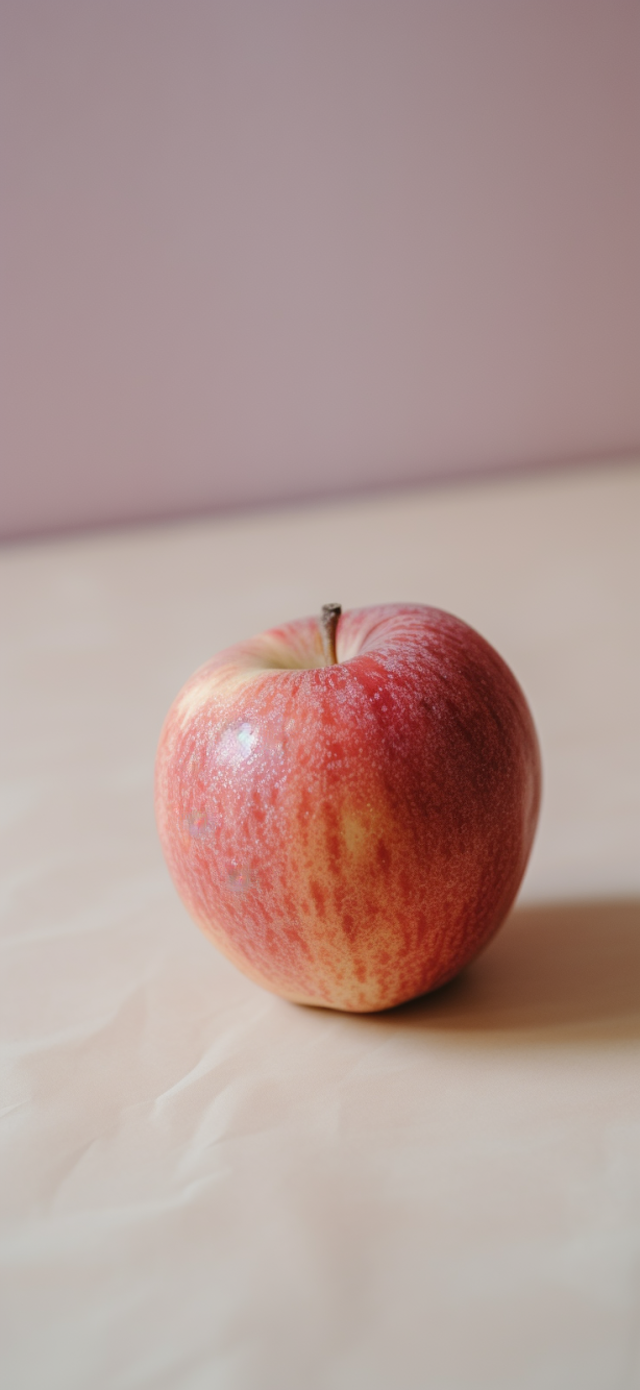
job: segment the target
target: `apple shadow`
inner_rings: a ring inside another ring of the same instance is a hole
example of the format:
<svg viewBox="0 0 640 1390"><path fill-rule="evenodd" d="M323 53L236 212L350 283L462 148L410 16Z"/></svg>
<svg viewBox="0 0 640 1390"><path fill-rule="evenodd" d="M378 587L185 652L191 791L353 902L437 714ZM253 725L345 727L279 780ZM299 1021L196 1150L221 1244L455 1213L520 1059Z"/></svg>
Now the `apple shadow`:
<svg viewBox="0 0 640 1390"><path fill-rule="evenodd" d="M640 899L542 904L517 908L481 956L454 980L437 991L376 1017L393 1027L474 1034L488 1042L502 1033L528 1040L566 1037L566 1041L640 1039Z"/></svg>

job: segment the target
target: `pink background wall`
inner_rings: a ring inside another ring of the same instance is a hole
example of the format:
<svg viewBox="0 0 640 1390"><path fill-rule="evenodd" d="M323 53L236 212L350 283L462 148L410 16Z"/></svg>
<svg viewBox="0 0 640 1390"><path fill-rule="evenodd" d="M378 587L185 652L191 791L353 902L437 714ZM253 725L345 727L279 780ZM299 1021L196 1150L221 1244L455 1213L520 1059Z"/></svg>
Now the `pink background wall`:
<svg viewBox="0 0 640 1390"><path fill-rule="evenodd" d="M3 364L1 530L6 535L411 480L455 471L629 451L640 444L640 4L635 0L101 0L3 0L0 5Z"/></svg>

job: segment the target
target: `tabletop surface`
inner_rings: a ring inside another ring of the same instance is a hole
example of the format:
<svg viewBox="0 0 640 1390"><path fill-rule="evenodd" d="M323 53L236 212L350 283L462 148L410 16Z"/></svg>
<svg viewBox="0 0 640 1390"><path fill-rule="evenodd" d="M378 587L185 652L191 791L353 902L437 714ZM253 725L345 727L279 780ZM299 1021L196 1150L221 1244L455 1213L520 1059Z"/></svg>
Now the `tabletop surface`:
<svg viewBox="0 0 640 1390"><path fill-rule="evenodd" d="M219 1390L623 1390L640 1386L640 467L630 463L16 546L0 555L2 694L1 1170L2 1383L15 1390L136 1390L143 1387ZM457 981L434 995L384 1015L357 1017L288 1005L243 978L191 924L172 887L157 844L152 805L153 760L162 717L186 677L218 648L330 602L349 607L394 600L424 601L455 612L480 630L508 660L528 695L541 739L545 784L540 829L517 909L492 945Z"/></svg>

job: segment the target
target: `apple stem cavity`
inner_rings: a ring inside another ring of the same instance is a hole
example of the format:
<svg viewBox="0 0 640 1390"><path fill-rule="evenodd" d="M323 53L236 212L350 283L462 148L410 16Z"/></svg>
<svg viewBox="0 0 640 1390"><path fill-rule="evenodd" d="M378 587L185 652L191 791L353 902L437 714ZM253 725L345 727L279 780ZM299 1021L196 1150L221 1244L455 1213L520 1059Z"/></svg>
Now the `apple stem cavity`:
<svg viewBox="0 0 640 1390"><path fill-rule="evenodd" d="M338 621L342 611L341 605L332 603L323 605L320 618L320 625L325 666L337 664L336 641L336 633Z"/></svg>

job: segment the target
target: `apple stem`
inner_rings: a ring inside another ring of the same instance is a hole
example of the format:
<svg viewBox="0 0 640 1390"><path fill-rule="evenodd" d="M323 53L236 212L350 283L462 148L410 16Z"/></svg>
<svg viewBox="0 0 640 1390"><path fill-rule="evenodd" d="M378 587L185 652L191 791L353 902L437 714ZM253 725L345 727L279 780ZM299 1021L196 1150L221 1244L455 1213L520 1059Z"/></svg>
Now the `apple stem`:
<svg viewBox="0 0 640 1390"><path fill-rule="evenodd" d="M337 664L336 643L336 629L342 610L340 604L323 604L320 620L320 624L325 666Z"/></svg>

